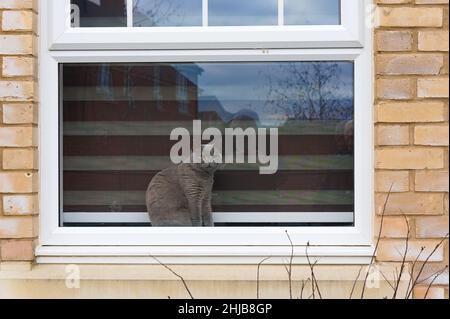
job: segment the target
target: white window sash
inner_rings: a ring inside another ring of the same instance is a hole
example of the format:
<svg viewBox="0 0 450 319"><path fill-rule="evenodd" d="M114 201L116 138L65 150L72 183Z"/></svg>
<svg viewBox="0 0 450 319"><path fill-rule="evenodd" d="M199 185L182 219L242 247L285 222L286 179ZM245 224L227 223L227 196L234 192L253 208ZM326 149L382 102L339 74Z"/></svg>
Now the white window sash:
<svg viewBox="0 0 450 319"><path fill-rule="evenodd" d="M143 244L172 245L176 244L191 245L200 245L208 243L231 245L248 245L252 244L271 245L281 245L286 243L285 227L261 228L240 228L192 229L122 228L103 229L99 228L60 228L58 218L59 170L56 164L59 160L58 109L58 63L115 62L161 62L258 61L354 61L355 65L355 162L355 227L296 227L288 228L297 243L305 244L309 241L316 244L334 245L339 244L371 244L371 212L373 211L372 198L373 189L372 184L373 160L371 142L372 138L371 95L371 86L367 84L366 75L371 73L366 51L355 49L332 50L328 49L310 50L272 50L269 54L266 50L200 51L70 51L52 52L41 59L42 66L46 71L41 74L41 89L45 94L46 99L42 106L40 129L41 139L41 190L41 203L43 236L42 243L52 245L60 243L71 245L101 245L116 244L119 237L124 243L134 245ZM181 235L173 237L173 233ZM246 236L234 236L239 234Z"/></svg>
<svg viewBox="0 0 450 319"><path fill-rule="evenodd" d="M341 0L341 25L293 26L215 27L206 26L192 27L149 27L131 28L132 18L127 18L127 27L83 28L70 28L70 0L43 0L44 5L49 5L49 19L51 23L50 36L48 40L48 46L50 50L91 50L114 49L118 50L163 49L191 49L280 48L326 48L330 47L343 48L360 48L364 46L364 1L358 0Z"/></svg>

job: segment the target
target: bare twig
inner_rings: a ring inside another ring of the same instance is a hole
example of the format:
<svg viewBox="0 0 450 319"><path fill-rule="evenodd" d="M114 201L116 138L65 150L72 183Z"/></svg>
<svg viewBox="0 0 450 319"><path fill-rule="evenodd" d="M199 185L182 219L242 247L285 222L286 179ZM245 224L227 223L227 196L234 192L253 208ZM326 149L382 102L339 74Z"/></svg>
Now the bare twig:
<svg viewBox="0 0 450 319"><path fill-rule="evenodd" d="M425 249L426 248L422 246L420 251L418 255L416 257L411 267L410 272L410 278L408 282L408 285L406 291L405 299L409 298L408 297L408 294L411 286L413 282L414 274L414 270L419 259L423 252L424 252Z"/></svg>
<svg viewBox="0 0 450 319"><path fill-rule="evenodd" d="M441 270L440 270L438 271L437 271L426 277L422 279L417 281L417 284L420 285L420 284L424 283L429 280L437 274L441 272ZM448 264L445 268L444 266L443 272L445 272L448 267Z"/></svg>
<svg viewBox="0 0 450 319"><path fill-rule="evenodd" d="M427 297L432 286L437 278L441 276L448 268L448 266L447 266L439 272L437 273L428 286L425 294L424 299L427 299Z"/></svg>
<svg viewBox="0 0 450 319"><path fill-rule="evenodd" d="M310 244L308 241L306 248L306 256L311 273L312 289L312 295L314 300L315 298L315 294L316 288L320 299L322 299L322 297L318 283L315 275L314 268L317 263L317 261L314 262L314 264L311 264L311 261L309 256L308 249L310 245Z"/></svg>
<svg viewBox="0 0 450 319"><path fill-rule="evenodd" d="M259 295L260 287L260 269L263 263L271 258L270 256L269 256L260 261L257 266L257 286L256 290L257 294L257 299L261 298L260 297Z"/></svg>
<svg viewBox="0 0 450 319"><path fill-rule="evenodd" d="M350 294L349 299L352 299L357 283L363 268L364 267L360 267L359 271L355 280L353 284L352 289Z"/></svg>
<svg viewBox="0 0 450 319"><path fill-rule="evenodd" d="M182 282L186 291L187 291L191 299L195 299L194 298L189 288L186 283L184 278L173 270L173 269L168 266L160 261L159 259L153 256L150 256L155 260L162 266L168 270L174 275L179 278Z"/></svg>
<svg viewBox="0 0 450 319"><path fill-rule="evenodd" d="M307 283L309 282L310 278L309 278L305 281L306 280L302 280L302 283L300 295L300 299L303 299L304 290Z"/></svg>
<svg viewBox="0 0 450 319"><path fill-rule="evenodd" d="M287 230L286 229L286 234L289 241L291 250L290 255L289 263L287 269L286 267L287 274L288 272L289 287L289 291L290 299L293 299L292 284L292 269L294 254L294 245L290 236Z"/></svg>
<svg viewBox="0 0 450 319"><path fill-rule="evenodd" d="M376 245L373 252L369 266L367 270L363 284L363 285L360 298L362 299L364 298L365 290L370 270L373 265L374 261L375 261L376 255L381 238L384 220L385 215L387 206L394 184L395 183L391 184L391 185L385 201L383 207L382 215L381 216L380 227L377 240Z"/></svg>
<svg viewBox="0 0 450 319"><path fill-rule="evenodd" d="M410 227L410 225L406 215L403 215L405 221L407 226L407 234L405 244L405 250L403 256L399 274L396 282L394 291L392 299L396 299L398 291L400 285L404 270L406 266L406 261L409 250Z"/></svg>
<svg viewBox="0 0 450 319"><path fill-rule="evenodd" d="M414 289L418 283L420 277L425 267L428 263L430 259L444 242L448 239L449 234L447 233L445 237L439 242L427 257L421 266L417 275L413 282L413 283L409 292L408 291L407 299L409 299Z"/></svg>

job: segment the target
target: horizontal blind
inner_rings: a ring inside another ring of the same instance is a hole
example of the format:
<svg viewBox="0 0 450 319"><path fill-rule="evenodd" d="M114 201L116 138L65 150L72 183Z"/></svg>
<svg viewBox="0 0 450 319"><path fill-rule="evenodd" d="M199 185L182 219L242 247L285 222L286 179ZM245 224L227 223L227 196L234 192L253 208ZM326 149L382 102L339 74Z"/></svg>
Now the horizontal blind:
<svg viewBox="0 0 450 319"><path fill-rule="evenodd" d="M61 166L63 171L61 208L64 214L104 214L104 221L113 220L117 223L118 219L110 216L141 213L146 214L145 191L152 178L161 170L171 165L169 153L175 142L168 139L173 128L182 127L192 131L192 120L201 119L203 128L216 127L223 131L226 127L277 127L279 131L279 171L272 175L259 175L259 164L228 164L216 173L213 194L213 211L231 216L224 225L233 225L232 213L236 213L236 224L240 219L237 214L266 214L271 218L260 225L280 225L275 213L298 213L353 213L354 164L353 159L353 62L338 62L166 63L61 64L61 90L62 146ZM338 222L332 218L321 222L333 224ZM297 224L294 218L281 224ZM123 223L131 223L133 219L123 218Z"/></svg>

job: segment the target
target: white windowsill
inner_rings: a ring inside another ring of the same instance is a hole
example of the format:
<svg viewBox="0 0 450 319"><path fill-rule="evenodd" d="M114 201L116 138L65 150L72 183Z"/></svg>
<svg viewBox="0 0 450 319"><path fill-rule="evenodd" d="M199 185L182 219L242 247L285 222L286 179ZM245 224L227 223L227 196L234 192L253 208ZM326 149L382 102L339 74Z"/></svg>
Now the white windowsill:
<svg viewBox="0 0 450 319"><path fill-rule="evenodd" d="M291 251L291 246L198 246L194 247L178 246L114 246L110 247L104 246L39 246L36 250L36 263L41 264L158 264L154 257L166 264L187 264L232 265L256 265L267 257L271 257L263 263L265 264L281 265L289 262ZM332 265L333 264L361 265L370 263L373 251L373 246L310 246L307 251L311 263ZM295 246L293 264L308 264L305 246Z"/></svg>

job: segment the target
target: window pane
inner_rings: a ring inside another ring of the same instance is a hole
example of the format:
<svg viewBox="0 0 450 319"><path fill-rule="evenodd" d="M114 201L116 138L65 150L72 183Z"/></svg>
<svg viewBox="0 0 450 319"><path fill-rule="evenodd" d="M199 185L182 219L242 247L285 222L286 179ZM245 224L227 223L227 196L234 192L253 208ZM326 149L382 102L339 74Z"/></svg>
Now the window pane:
<svg viewBox="0 0 450 319"><path fill-rule="evenodd" d="M340 0L284 0L285 12L285 25L340 25Z"/></svg>
<svg viewBox="0 0 450 319"><path fill-rule="evenodd" d="M133 23L135 27L151 27L184 26L202 26L202 0L133 0Z"/></svg>
<svg viewBox="0 0 450 319"><path fill-rule="evenodd" d="M239 26L278 25L278 0L242 0L238 1L220 0L209 0L209 25L214 26Z"/></svg>
<svg viewBox="0 0 450 319"><path fill-rule="evenodd" d="M172 165L169 155L171 147L177 142L169 140L172 129L182 127L192 131L193 120L202 119L202 128L215 127L223 131L225 127L258 128L279 128L278 171L272 175L260 175L259 164L228 164L216 172L212 203L214 212L243 213L353 212L354 197L353 140L353 115L354 103L353 62L338 61L332 62L158 63L62 64L61 108L63 123L62 165L63 173L63 212L116 213L138 212L146 214L145 193L149 182L158 172ZM261 224L268 226L281 224L275 219L270 223ZM282 225L297 225L293 222Z"/></svg>
<svg viewBox="0 0 450 319"><path fill-rule="evenodd" d="M71 0L73 13L72 26L75 27L127 27L126 0Z"/></svg>

